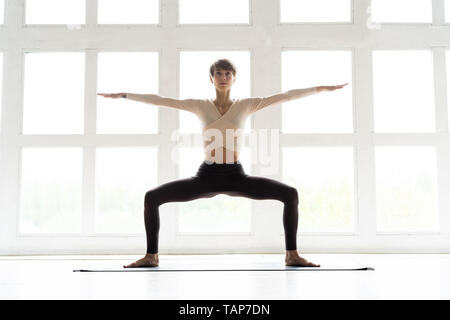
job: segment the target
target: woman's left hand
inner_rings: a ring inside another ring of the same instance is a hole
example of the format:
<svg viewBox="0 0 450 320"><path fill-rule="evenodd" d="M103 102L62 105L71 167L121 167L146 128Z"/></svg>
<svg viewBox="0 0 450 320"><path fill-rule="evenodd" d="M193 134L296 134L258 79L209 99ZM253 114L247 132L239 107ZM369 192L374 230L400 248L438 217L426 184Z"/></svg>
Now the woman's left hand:
<svg viewBox="0 0 450 320"><path fill-rule="evenodd" d="M343 88L344 87L349 84L347 83L344 84L332 86L321 86L317 87L317 91L319 92L324 91L332 91Z"/></svg>

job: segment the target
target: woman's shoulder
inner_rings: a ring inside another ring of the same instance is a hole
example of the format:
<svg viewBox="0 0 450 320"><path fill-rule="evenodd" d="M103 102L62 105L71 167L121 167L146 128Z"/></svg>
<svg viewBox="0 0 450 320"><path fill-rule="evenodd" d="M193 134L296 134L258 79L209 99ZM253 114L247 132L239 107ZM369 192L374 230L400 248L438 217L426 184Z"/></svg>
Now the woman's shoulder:
<svg viewBox="0 0 450 320"><path fill-rule="evenodd" d="M238 103L240 104L242 108L247 107L251 108L253 106L258 104L262 99L261 97L247 97L249 98L244 98L238 99Z"/></svg>
<svg viewBox="0 0 450 320"><path fill-rule="evenodd" d="M258 97L246 97L248 98L244 98L238 99L240 103L246 104L248 103L252 103L256 101L258 101L262 98Z"/></svg>

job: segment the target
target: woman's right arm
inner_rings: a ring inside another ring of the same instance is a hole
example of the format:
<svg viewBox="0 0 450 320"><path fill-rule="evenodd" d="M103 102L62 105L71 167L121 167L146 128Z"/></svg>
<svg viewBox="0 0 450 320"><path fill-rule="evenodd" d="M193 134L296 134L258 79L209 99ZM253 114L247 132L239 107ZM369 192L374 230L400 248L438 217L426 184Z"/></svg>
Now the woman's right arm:
<svg viewBox="0 0 450 320"><path fill-rule="evenodd" d="M120 93L114 93L110 94L102 93L97 94L109 98L122 98L154 105L170 107L195 113L197 109L198 105L197 101L194 99L186 99L182 100L165 97L154 94L147 94L127 93L124 92Z"/></svg>

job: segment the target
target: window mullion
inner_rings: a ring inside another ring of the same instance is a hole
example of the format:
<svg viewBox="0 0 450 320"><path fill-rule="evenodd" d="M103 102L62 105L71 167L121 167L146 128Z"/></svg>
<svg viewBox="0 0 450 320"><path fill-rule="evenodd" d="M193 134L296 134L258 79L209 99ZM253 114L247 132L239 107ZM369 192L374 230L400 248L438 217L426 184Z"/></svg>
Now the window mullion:
<svg viewBox="0 0 450 320"><path fill-rule="evenodd" d="M85 4L86 12L86 19L85 19L87 27L91 27L96 25L97 24L98 8L98 0L86 0L86 6Z"/></svg>
<svg viewBox="0 0 450 320"><path fill-rule="evenodd" d="M445 11L444 0L431 0L432 2L432 21L433 25L441 25L445 24Z"/></svg>
<svg viewBox="0 0 450 320"><path fill-rule="evenodd" d="M357 203L356 212L356 230L363 242L368 244L372 240L376 233L375 187L375 165L373 139L374 123L374 119L372 82L372 56L371 49L367 47L354 49L353 65L354 119L354 125L356 137L355 156L355 171Z"/></svg>
<svg viewBox="0 0 450 320"><path fill-rule="evenodd" d="M94 221L95 209L95 156L96 148L92 147L84 146L83 152L82 203L82 235L93 235L95 231ZM96 112L97 88L97 50L86 50L85 67L85 94L84 117L84 136L93 137L96 133L96 120L97 116ZM88 141L87 139L83 139L83 141Z"/></svg>
<svg viewBox="0 0 450 320"><path fill-rule="evenodd" d="M448 96L447 95L447 77L446 72L449 68L446 68L446 51L445 47L437 47L433 49L434 80L435 106L436 131L442 135L439 139L436 150L437 166L438 199L439 221L440 233L450 233L450 215L447 213L450 212L450 197L447 196L450 194L450 154L449 131Z"/></svg>
<svg viewBox="0 0 450 320"><path fill-rule="evenodd" d="M21 127L23 96L22 84L23 66L24 59L23 52L20 48L8 48L4 54L4 70L3 94L2 107L0 145L0 218L2 222L0 225L0 249L2 253L12 253L16 252L19 214L20 162L21 146L19 142Z"/></svg>

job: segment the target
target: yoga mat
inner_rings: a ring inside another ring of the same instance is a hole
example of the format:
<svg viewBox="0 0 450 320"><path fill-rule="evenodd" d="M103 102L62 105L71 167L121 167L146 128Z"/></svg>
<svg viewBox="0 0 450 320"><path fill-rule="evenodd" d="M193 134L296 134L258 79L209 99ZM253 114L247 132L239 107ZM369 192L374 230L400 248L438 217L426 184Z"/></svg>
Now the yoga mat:
<svg viewBox="0 0 450 320"><path fill-rule="evenodd" d="M229 263L205 261L193 263L176 261L160 261L160 265L156 267L123 268L122 265L117 265L117 263L101 266L89 266L74 270L74 272L202 272L225 271L243 271L247 272L258 271L372 271L376 269L355 263L320 263L322 267L298 267L286 266L278 262L260 262L254 263L244 262L236 263L238 262Z"/></svg>

